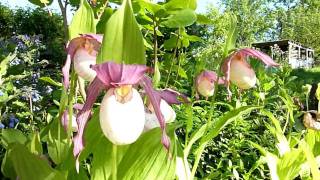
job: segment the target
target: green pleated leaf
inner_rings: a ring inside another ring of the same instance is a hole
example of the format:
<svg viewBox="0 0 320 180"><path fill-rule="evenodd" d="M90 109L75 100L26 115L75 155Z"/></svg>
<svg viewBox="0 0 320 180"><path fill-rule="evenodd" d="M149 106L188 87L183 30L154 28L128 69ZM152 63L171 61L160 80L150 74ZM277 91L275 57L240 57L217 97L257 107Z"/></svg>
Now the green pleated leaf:
<svg viewBox="0 0 320 180"><path fill-rule="evenodd" d="M182 9L184 10L175 11L171 11L170 14L171 14L166 21L162 22L161 24L165 25L167 27L172 28L176 28L189 26L193 24L197 19L197 17L194 11L195 10L189 9Z"/></svg>
<svg viewBox="0 0 320 180"><path fill-rule="evenodd" d="M169 130L169 134L171 141L171 146L169 154L163 146L160 141L161 133L160 128L156 128L148 132L143 134L134 144L130 145L127 151L118 167L118 179L124 179L122 180L131 179L174 179L175 175L176 158L176 147L174 133L174 128L170 126Z"/></svg>
<svg viewBox="0 0 320 180"><path fill-rule="evenodd" d="M28 139L27 138L22 132L16 129L4 129L3 128L2 133L1 141L5 148L9 145L13 143L17 143L24 144L26 143Z"/></svg>
<svg viewBox="0 0 320 180"><path fill-rule="evenodd" d="M227 57L229 53L232 49L235 49L236 41L238 35L237 22L236 16L232 15L230 15L230 25L229 30L227 35L227 39L224 48L223 57Z"/></svg>
<svg viewBox="0 0 320 180"><path fill-rule="evenodd" d="M37 155L41 155L43 152L42 145L40 139L39 133L37 132L35 133L34 134L30 143L30 151L35 154Z"/></svg>
<svg viewBox="0 0 320 180"><path fill-rule="evenodd" d="M79 36L79 34L91 33L95 33L96 31L96 25L94 17L94 13L91 7L87 1L88 0L81 0L81 3L79 9L78 9L73 17L73 18L69 27L69 38L70 40L74 38Z"/></svg>
<svg viewBox="0 0 320 180"><path fill-rule="evenodd" d="M16 175L13 165L12 161L11 161L8 156L8 152L7 150L2 160L1 169L2 174L6 177L10 178L11 179L15 179Z"/></svg>
<svg viewBox="0 0 320 180"><path fill-rule="evenodd" d="M118 164L117 169L117 173L118 179L174 179L175 173L175 159L170 159L167 152L164 148L160 141L161 137L161 132L159 128L157 128L141 135L141 136L134 144L123 146L117 146L117 160ZM80 160L87 158L91 153L93 158L92 160L91 179L97 180L104 179L108 179L111 177L112 165L112 144L102 133L99 120L99 111L96 111L86 127L85 134L85 149L81 152ZM175 148L174 131L174 127L169 128L169 134L172 143L170 152L172 157L175 157L176 152Z"/></svg>
<svg viewBox="0 0 320 180"><path fill-rule="evenodd" d="M51 126L48 133L48 152L50 157L56 165L61 163L67 158L69 150L71 146L71 140L69 139L68 138L66 133L60 123L57 122L60 120L56 119L55 119L53 123L49 126Z"/></svg>
<svg viewBox="0 0 320 180"><path fill-rule="evenodd" d="M39 157L39 156L33 154L26 149L23 145L19 144L15 144L10 150L9 155L10 158L16 173L20 180L42 180L46 179L55 180L62 180L66 179L63 175L49 166L48 161Z"/></svg>
<svg viewBox="0 0 320 180"><path fill-rule="evenodd" d="M111 16L106 25L102 46L99 54L97 60L98 64L107 61L113 61L117 63L134 64L145 64L145 49L143 39L143 37L133 13L130 0L123 0L121 7Z"/></svg>

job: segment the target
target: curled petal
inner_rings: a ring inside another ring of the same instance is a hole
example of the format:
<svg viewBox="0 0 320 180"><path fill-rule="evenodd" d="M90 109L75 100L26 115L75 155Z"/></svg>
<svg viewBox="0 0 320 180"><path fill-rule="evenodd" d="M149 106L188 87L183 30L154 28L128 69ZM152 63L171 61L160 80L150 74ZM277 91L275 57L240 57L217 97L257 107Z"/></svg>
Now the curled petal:
<svg viewBox="0 0 320 180"><path fill-rule="evenodd" d="M150 78L146 76L144 76L141 80L141 84L144 88L147 94L152 105L156 115L162 131L162 136L161 141L164 146L167 150L169 150L170 144L170 140L166 133L165 126L166 128L165 120L162 113L161 114L160 105L161 97L159 93L156 92L156 90L154 90L152 86L152 82Z"/></svg>
<svg viewBox="0 0 320 180"><path fill-rule="evenodd" d="M76 158L76 165L79 166L78 158L80 154L80 152L84 149L84 145L83 138L84 129L91 114L91 109L99 94L103 89L105 87L101 81L97 78L95 78L88 88L87 98L85 103L82 108L78 114L77 118L78 128L78 132L76 136L75 136L73 140L74 144L73 153ZM76 166L77 170L80 168Z"/></svg>
<svg viewBox="0 0 320 180"><path fill-rule="evenodd" d="M265 64L268 66L279 66L279 64L273 61L271 57L264 53L254 49L248 48L243 48L245 49L241 49L236 53L242 54L240 55L245 57L250 56L256 58L260 60Z"/></svg>
<svg viewBox="0 0 320 180"><path fill-rule="evenodd" d="M97 76L100 80L102 82L106 85L110 85L114 87L116 87L122 85L126 85L130 84L131 85L136 84L140 81L144 74L144 73L148 71L149 69L147 66L143 65L131 65L119 64L109 61L102 64L100 64L92 66L92 69L96 71L97 72Z"/></svg>
<svg viewBox="0 0 320 180"><path fill-rule="evenodd" d="M185 95L178 92L174 90L167 88L169 89L160 90L162 91L158 91L156 92L160 94L161 99L165 100L168 104L174 104L189 103L189 101L187 97Z"/></svg>
<svg viewBox="0 0 320 180"><path fill-rule="evenodd" d="M70 41L67 46L67 57L66 62L63 68L62 67L63 79L63 83L66 90L69 86L69 74L71 62L77 49L87 41L85 40L91 41L89 42L93 44L93 48L97 51L101 48L100 47L102 40L103 35L91 34L83 34L79 37L75 38Z"/></svg>

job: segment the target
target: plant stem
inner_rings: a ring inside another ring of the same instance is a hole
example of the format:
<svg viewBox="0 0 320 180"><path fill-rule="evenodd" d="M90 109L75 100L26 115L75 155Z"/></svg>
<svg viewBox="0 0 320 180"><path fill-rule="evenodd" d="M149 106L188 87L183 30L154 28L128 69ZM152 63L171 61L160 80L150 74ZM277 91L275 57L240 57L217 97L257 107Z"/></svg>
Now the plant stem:
<svg viewBox="0 0 320 180"><path fill-rule="evenodd" d="M306 101L307 111L309 111L309 106L308 102L309 100L309 95L306 95Z"/></svg>
<svg viewBox="0 0 320 180"><path fill-rule="evenodd" d="M154 41L154 67L155 67L158 60L157 57L157 45L158 47L157 40L157 32L156 34L157 26L156 17L154 17L153 20L153 27Z"/></svg>
<svg viewBox="0 0 320 180"><path fill-rule="evenodd" d="M117 180L117 145L113 144L112 149L112 180Z"/></svg>
<svg viewBox="0 0 320 180"><path fill-rule="evenodd" d="M167 84L168 85L171 73L174 61L173 61L175 58L178 47L178 44L180 36L180 30L179 28L178 35L175 48L173 54L172 53L171 63L169 71L166 82L165 87L166 88L167 88Z"/></svg>
<svg viewBox="0 0 320 180"><path fill-rule="evenodd" d="M67 132L68 130L68 137L72 137L72 127L73 109L74 97L76 94L75 95L76 89L76 87L77 77L75 72L73 68L72 70L71 75L71 81L70 92L69 97L71 97L67 100L69 100L68 105L68 124L67 128L68 126Z"/></svg>

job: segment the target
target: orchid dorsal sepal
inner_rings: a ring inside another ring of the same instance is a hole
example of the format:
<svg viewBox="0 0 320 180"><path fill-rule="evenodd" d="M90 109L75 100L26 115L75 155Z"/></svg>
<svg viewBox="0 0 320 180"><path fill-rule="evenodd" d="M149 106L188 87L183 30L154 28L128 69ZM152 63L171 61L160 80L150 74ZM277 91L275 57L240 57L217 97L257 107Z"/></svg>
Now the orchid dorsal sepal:
<svg viewBox="0 0 320 180"><path fill-rule="evenodd" d="M279 64L273 61L271 57L264 53L254 49L250 48L244 48L236 51L231 54L224 62L222 66L222 71L224 72L225 78L225 83L227 87L228 91L228 98L230 99L232 94L229 88L230 82L231 82L241 89L248 89L252 87L256 84L257 79L255 73L250 65L247 61L247 57L252 57L257 59L261 61L268 66L279 66Z"/></svg>
<svg viewBox="0 0 320 180"><path fill-rule="evenodd" d="M91 64L95 64L96 56L100 48L103 36L98 34L80 34L80 36L73 39L69 42L66 49L67 53L67 58L64 67L62 68L63 78L63 84L66 90L69 86L69 73L72 61L76 61L75 66L76 72L81 74L82 73L85 79L89 80L93 80L95 75L93 71L90 71L91 70L89 66ZM84 72L85 71L89 71L88 73Z"/></svg>

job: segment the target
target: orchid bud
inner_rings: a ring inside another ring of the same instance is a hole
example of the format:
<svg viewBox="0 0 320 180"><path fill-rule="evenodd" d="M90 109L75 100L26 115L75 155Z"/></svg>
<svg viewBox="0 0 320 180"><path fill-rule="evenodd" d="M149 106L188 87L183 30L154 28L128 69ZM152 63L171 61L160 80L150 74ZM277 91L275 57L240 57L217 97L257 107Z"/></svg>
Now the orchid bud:
<svg viewBox="0 0 320 180"><path fill-rule="evenodd" d="M79 76L88 81L92 81L95 77L96 76L96 72L92 69L90 67L91 65L95 65L96 63L96 57L94 54L98 53L93 50L92 51L91 53L84 48L79 48L76 52L74 56L74 67L75 71Z"/></svg>
<svg viewBox="0 0 320 180"><path fill-rule="evenodd" d="M166 101L162 100L160 102L160 110L163 116L166 123L169 123L174 121L176 117L176 113L175 112L172 108ZM147 113L145 114L146 118L145 124L144 126L144 130L147 131L154 128L159 127L159 123L157 118L154 112L152 105L149 105L149 110L153 113Z"/></svg>
<svg viewBox="0 0 320 180"><path fill-rule="evenodd" d="M203 71L197 76L196 81L196 86L198 93L199 93L203 96L208 97L212 96L214 93L214 89L215 81L217 81L218 77L216 73L212 71L208 71L207 70ZM221 79L219 79L219 84L223 84L225 82Z"/></svg>
<svg viewBox="0 0 320 180"><path fill-rule="evenodd" d="M248 89L253 87L256 83L256 77L255 73L251 67L240 55L236 55L231 61L230 68L230 81L238 87L242 89Z"/></svg>
<svg viewBox="0 0 320 180"><path fill-rule="evenodd" d="M117 145L121 145L130 144L136 141L142 132L144 127L145 120L145 116L144 107L143 101L138 91L130 86L122 86L118 88L112 88L108 90L101 103L100 112L100 124L103 132L108 139L113 143Z"/></svg>

